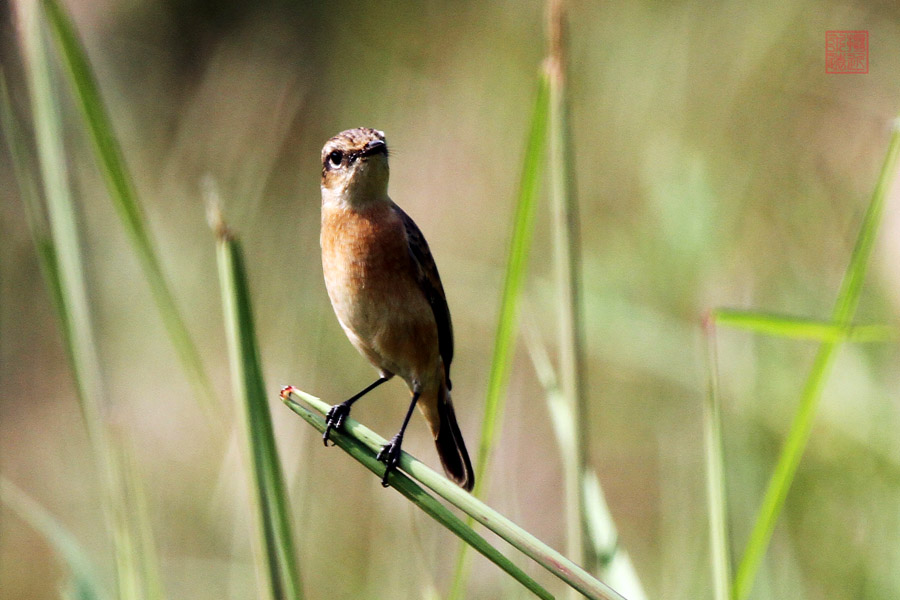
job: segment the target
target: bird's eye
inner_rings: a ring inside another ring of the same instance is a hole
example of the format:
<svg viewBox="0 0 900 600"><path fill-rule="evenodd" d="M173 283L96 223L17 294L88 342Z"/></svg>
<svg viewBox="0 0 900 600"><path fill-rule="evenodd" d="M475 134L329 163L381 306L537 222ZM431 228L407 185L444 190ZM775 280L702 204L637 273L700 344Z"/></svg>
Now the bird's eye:
<svg viewBox="0 0 900 600"><path fill-rule="evenodd" d="M328 155L327 160L331 166L336 167L340 166L343 160L344 155L341 151L335 150Z"/></svg>

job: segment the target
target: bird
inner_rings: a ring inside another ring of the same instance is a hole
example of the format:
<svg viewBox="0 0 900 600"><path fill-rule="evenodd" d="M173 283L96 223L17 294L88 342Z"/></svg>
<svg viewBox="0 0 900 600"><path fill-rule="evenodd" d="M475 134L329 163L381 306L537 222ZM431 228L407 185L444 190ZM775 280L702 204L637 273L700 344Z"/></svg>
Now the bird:
<svg viewBox="0 0 900 600"><path fill-rule="evenodd" d="M450 368L454 351L453 332L449 308L438 271L425 237L414 221L388 195L389 168L387 143L383 132L368 127L345 130L327 141L322 150L321 194L322 198L320 244L325 285L337 319L353 346L376 368L380 377L366 388L328 411L323 441L327 447L330 433L341 428L354 402L396 375L402 379L410 390L411 400L399 432L378 452L377 459L386 465L381 485L388 486L388 474L398 467L404 433L417 405L433 435L437 452L446 475L465 490L472 491L475 477L451 399Z"/></svg>

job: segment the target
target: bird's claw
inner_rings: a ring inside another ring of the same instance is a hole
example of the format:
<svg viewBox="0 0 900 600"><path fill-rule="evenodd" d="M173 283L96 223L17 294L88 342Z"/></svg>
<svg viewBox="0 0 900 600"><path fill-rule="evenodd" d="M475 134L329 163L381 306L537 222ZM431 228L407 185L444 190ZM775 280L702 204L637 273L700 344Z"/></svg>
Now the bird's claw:
<svg viewBox="0 0 900 600"><path fill-rule="evenodd" d="M376 456L376 460L385 463L386 468L381 482L383 487L389 487L388 478L389 474L398 467L401 454L402 436L397 435L393 438L384 446Z"/></svg>
<svg viewBox="0 0 900 600"><path fill-rule="evenodd" d="M326 414L326 428L323 434L323 442L326 447L328 446L329 437L332 430L337 430L341 428L350 411L350 407L343 403L332 406Z"/></svg>

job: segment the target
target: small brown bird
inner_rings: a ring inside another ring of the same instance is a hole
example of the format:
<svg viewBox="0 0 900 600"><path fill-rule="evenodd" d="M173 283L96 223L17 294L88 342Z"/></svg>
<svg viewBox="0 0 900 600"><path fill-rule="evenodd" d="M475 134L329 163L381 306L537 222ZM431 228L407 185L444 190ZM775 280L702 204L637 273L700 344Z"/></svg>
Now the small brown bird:
<svg viewBox="0 0 900 600"><path fill-rule="evenodd" d="M325 282L336 316L352 344L379 370L380 378L357 394L332 408L327 415L327 427L323 437L326 444L331 430L340 428L355 401L396 374L404 379L413 396L400 430L377 456L387 465L382 484L387 485L388 473L398 465L404 433L416 404L430 426L445 473L465 490L472 490L475 476L456 419L450 395L450 366L453 356L453 336L449 310L439 275L425 238L413 220L390 199L387 192L389 175L388 149L383 132L366 128L346 130L327 141L322 151L322 212L321 245Z"/></svg>

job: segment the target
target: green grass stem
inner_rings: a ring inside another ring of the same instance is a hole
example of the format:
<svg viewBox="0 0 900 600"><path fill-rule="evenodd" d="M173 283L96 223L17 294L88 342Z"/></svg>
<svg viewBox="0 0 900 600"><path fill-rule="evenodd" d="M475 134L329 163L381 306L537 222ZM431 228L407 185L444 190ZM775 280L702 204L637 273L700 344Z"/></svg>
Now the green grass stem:
<svg viewBox="0 0 900 600"><path fill-rule="evenodd" d="M853 342L884 342L897 339L897 330L889 326L880 324L853 325L848 327L834 321L824 321L799 317L735 309L720 308L713 310L712 317L717 325L721 325L748 330L772 336L826 342L848 341Z"/></svg>
<svg viewBox="0 0 900 600"><path fill-rule="evenodd" d="M598 562L597 576L630 600L642 600L647 597L630 557L620 542L617 530L598 479L592 470L585 473L582 490L588 535L585 542L590 544ZM546 348L542 341L537 326L526 317L523 321L523 333L535 373L543 388L546 395L548 410L561 453L570 455L575 451L571 447L574 437L571 432L574 425L569 404L560 389L557 377Z"/></svg>
<svg viewBox="0 0 900 600"><path fill-rule="evenodd" d="M197 397L204 409L217 414L214 396L199 355L177 306L174 296L167 283L145 223L145 219L119 144L102 100L96 80L72 21L58 0L41 0L40 3L51 27L72 88L94 148L95 154L110 195L140 263L165 327Z"/></svg>
<svg viewBox="0 0 900 600"><path fill-rule="evenodd" d="M26 222L37 252L39 267L50 297L54 311L61 323L61 330L65 332L70 330L71 324L65 321L67 313L64 309L60 280L53 241L49 228L48 217L42 201L39 184L35 180L34 170L29 160L30 153L25 140L25 135L21 128L11 102L5 75L0 71L0 122L13 164L16 182L25 208ZM71 360L71 354L66 355L74 372L74 365Z"/></svg>
<svg viewBox="0 0 900 600"><path fill-rule="evenodd" d="M592 576L582 568L464 490L404 451L400 460L400 467L406 474L470 516L542 566L565 583L591 599L622 599L620 595ZM364 444L374 455L387 441L352 418L348 418L343 425L342 432ZM297 403L297 399L302 399L320 414L326 414L331 407L320 399L290 387L290 393L282 395L286 404L296 412L304 408Z"/></svg>
<svg viewBox="0 0 900 600"><path fill-rule="evenodd" d="M399 471L393 471L388 477L389 484L419 508L455 534L462 540L501 568L539 598L550 599L554 597L507 558L470 527L446 508L407 475ZM376 459L377 450L364 443L346 426L340 431L331 431L330 438L333 442L380 478L384 475L385 465ZM320 432L324 432L326 425L324 418L294 401L289 395L282 395L287 406Z"/></svg>
<svg viewBox="0 0 900 600"><path fill-rule="evenodd" d="M158 553L156 549L144 485L132 450L127 441L120 436L112 436L112 450L115 454L114 461L116 471L121 477L121 484L127 510L118 514L116 526L120 531L119 536L130 544L129 551L133 563L124 571L130 574L131 597L147 600L162 600L165 596L159 570Z"/></svg>
<svg viewBox="0 0 900 600"><path fill-rule="evenodd" d="M99 576L86 550L66 528L43 507L30 497L11 481L0 475L0 500L42 536L51 546L66 566L71 577L68 591L72 596L81 600L105 600L109 597L103 590Z"/></svg>
<svg viewBox="0 0 900 600"><path fill-rule="evenodd" d="M710 318L704 322L706 346L707 370L707 393L703 418L707 497L709 516L710 555L713 581L713 592L715 600L728 600L732 583L727 500L725 477L722 429L721 403L718 391L718 374L715 332L715 322Z"/></svg>
<svg viewBox="0 0 900 600"><path fill-rule="evenodd" d="M808 440L822 391L841 344L839 340L822 343L815 357L813 366L802 393L798 410L782 451L770 480L736 575L733 590L733 598L743 600L748 596L786 498ZM896 174L900 152L900 121L895 121L885 160L862 223L832 314L832 320L839 328L848 329L857 306L868 263L884 210L885 199Z"/></svg>
<svg viewBox="0 0 900 600"><path fill-rule="evenodd" d="M113 441L104 418L105 395L92 322L75 207L70 188L60 108L37 6L22 3L19 7L21 41L26 59L26 69L41 180L48 206L45 210L25 177L19 187L25 190L24 198L40 262L62 329L62 335L76 385L76 391L101 483L100 501L105 520L113 540L119 599L155 600L161 596L150 525L135 526L139 521L135 513L137 492L127 489L122 477L128 477L121 464L121 450ZM6 128L17 130L9 101L3 99ZM21 153L24 145L13 142L14 152ZM25 164L25 157L20 154L14 160L21 166ZM44 227L45 217L49 224L49 237Z"/></svg>
<svg viewBox="0 0 900 600"><path fill-rule="evenodd" d="M294 600L302 597L301 581L296 559L287 498L280 462L274 437L259 357L246 272L239 243L218 219L213 225L216 232L218 267L236 413L240 415L244 437L245 458L251 474L251 492L257 532L256 556L261 592L260 597L276 600Z"/></svg>
<svg viewBox="0 0 900 600"><path fill-rule="evenodd" d="M540 187L542 161L546 146L549 86L546 74L542 73L539 79L519 184L516 207L498 318L478 450L475 462L475 484L473 495L482 496L487 476L487 467L498 435L504 409L505 397L512 363L518 324L519 307L527 271L528 258L533 234L538 192ZM468 546L463 544L458 551L449 598L453 600L464 598L469 569Z"/></svg>
<svg viewBox="0 0 900 600"><path fill-rule="evenodd" d="M554 216L553 231L559 329L559 378L560 390L569 407L571 443L565 444L563 457L568 555L580 557L588 571L595 572L600 562L591 544L585 542L589 536L587 512L583 493L588 459L588 416L585 382L584 332L580 238L572 133L570 124L567 85L567 16L563 0L548 0L548 57L544 64L549 82L549 173L551 200Z"/></svg>
<svg viewBox="0 0 900 600"><path fill-rule="evenodd" d="M42 186L47 203L46 211L38 207L39 201L35 193L24 196L31 223L36 226L35 237L41 258L50 249L53 258L43 264L49 268L48 273L58 278L50 287L52 299L59 302L60 320L65 328L63 333L76 380L83 417L93 438L103 438L101 411L103 392L82 258L81 244L74 204L69 185L69 177L58 98L46 52L46 46L37 9L22 4L19 11L23 49L26 57L26 68ZM38 230L42 214L46 214L49 225L49 236ZM24 156L16 160L24 164Z"/></svg>
<svg viewBox="0 0 900 600"><path fill-rule="evenodd" d="M479 495L484 486L488 463L498 434L510 372L518 327L519 310L533 234L536 209L536 198L540 185L541 159L545 151L548 108L548 80L543 75L539 81L536 100L527 142L505 275L488 385L478 453L476 461L476 486L472 494Z"/></svg>

